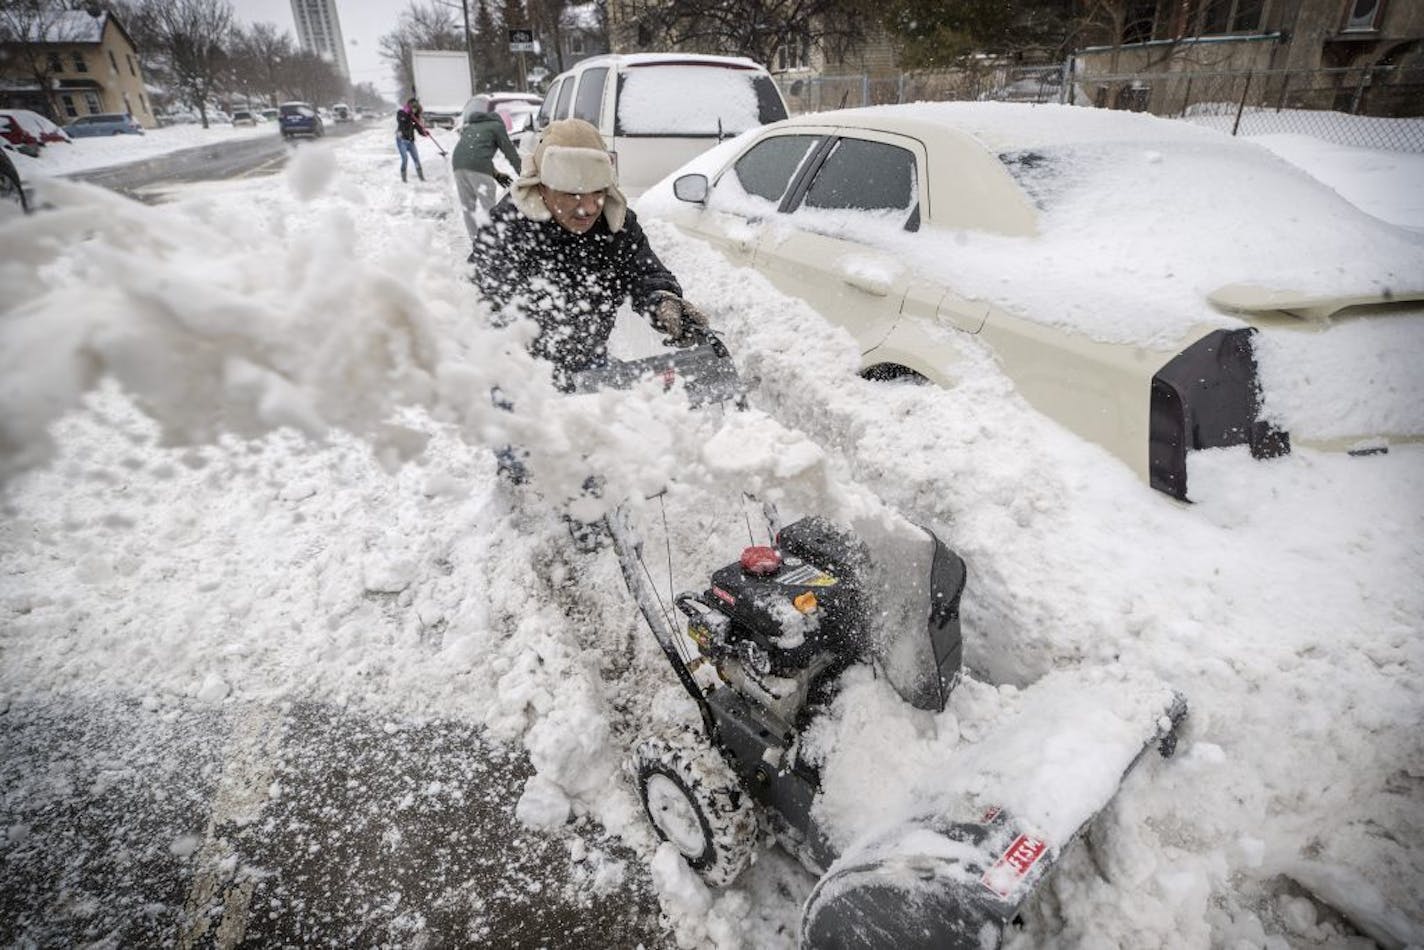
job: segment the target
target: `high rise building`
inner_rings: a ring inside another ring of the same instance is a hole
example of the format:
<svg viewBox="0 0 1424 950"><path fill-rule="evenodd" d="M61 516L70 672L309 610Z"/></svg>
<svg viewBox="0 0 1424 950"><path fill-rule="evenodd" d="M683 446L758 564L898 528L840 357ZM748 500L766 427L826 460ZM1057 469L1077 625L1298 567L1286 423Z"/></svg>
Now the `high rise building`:
<svg viewBox="0 0 1424 950"><path fill-rule="evenodd" d="M304 49L314 52L336 65L342 74L349 80L350 74L335 0L291 0L299 42Z"/></svg>

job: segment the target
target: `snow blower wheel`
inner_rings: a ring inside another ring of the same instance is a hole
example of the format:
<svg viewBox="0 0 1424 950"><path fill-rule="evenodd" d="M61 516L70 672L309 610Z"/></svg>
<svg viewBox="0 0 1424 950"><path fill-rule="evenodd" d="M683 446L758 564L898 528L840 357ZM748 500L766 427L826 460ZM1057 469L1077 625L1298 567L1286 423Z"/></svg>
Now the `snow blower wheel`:
<svg viewBox="0 0 1424 950"><path fill-rule="evenodd" d="M729 886L750 862L757 842L757 822L754 807L735 775L719 753L690 731L669 735L655 735L644 738L635 748L634 765L640 798L658 836L676 846L687 862L711 887Z"/></svg>

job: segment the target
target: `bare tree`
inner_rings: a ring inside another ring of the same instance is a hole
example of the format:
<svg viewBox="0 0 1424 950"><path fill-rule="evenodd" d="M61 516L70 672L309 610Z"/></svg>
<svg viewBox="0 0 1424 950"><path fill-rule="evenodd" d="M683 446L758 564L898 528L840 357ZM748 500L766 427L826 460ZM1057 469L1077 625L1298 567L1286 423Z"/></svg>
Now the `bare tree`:
<svg viewBox="0 0 1424 950"><path fill-rule="evenodd" d="M542 39L544 46L544 60L552 66L555 73L562 73L565 68L563 53L563 17L570 4L565 0L528 0L527 7L531 26Z"/></svg>
<svg viewBox="0 0 1424 950"><path fill-rule="evenodd" d="M59 106L53 75L66 69L59 57L58 45L79 42L96 31L97 19L87 11L75 9L60 0L0 0L0 74L24 74L36 83L52 118L59 120L63 113Z"/></svg>
<svg viewBox="0 0 1424 950"><path fill-rule="evenodd" d="M295 57L296 49L293 38L285 31L279 32L277 26L271 23L256 23L246 30L238 29L234 31L233 70L235 86L250 94L255 92L271 106L278 104L281 91L289 86L283 74Z"/></svg>
<svg viewBox="0 0 1424 950"><path fill-rule="evenodd" d="M622 7L625 20L639 25L640 33L650 36L655 44L696 51L745 55L765 64L773 63L777 52L785 46L813 43L834 56L863 41L875 11L861 0L721 0L711 3L701 0L631 0Z"/></svg>
<svg viewBox="0 0 1424 950"><path fill-rule="evenodd" d="M382 36L379 41L380 55L391 64L398 87L405 90L414 89L414 80L410 56L415 49L465 50L463 27L457 20L454 8L436 0L424 4L413 0L401 14L396 30Z"/></svg>
<svg viewBox="0 0 1424 950"><path fill-rule="evenodd" d="M198 111L204 128L209 126L207 110L211 97L223 87L229 65L233 11L227 0L143 0L138 11L156 46L155 53L182 101Z"/></svg>
<svg viewBox="0 0 1424 950"><path fill-rule="evenodd" d="M984 54L1013 59L1059 59L1064 52L1073 11L1072 0L883 0L880 7L882 22L888 33L900 43L901 65L907 68L928 68L958 65Z"/></svg>

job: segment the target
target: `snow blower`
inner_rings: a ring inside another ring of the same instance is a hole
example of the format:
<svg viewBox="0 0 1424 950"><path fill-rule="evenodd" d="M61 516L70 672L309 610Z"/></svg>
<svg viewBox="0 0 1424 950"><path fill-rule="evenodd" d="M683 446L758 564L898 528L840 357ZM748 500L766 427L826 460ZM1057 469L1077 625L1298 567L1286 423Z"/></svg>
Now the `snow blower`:
<svg viewBox="0 0 1424 950"><path fill-rule="evenodd" d="M930 531L892 514L845 526L813 515L782 526L773 507L761 506L765 544L752 535L738 557L705 573L693 589L674 593L653 577L631 504L610 513L606 524L625 580L670 666L701 714L701 728L664 729L637 742L631 768L652 827L712 886L728 886L752 860L762 828L819 878L802 912L800 941L806 948L995 948L1061 854L1110 800L1125 776L1152 747L1169 756L1187 707L1182 697L1151 674L1112 667L1060 671L1022 689L996 689L963 670L960 604L967 580L966 563ZM903 783L890 795L860 796L864 786L845 778L877 774L894 750L865 748L864 725L846 712L847 679L869 667L875 678L861 689L890 688L935 731L953 730L956 737L933 762L883 777ZM709 333L690 349L586 373L579 389L625 388L644 378L684 379L691 403L723 403L742 399L736 372L722 343Z"/></svg>

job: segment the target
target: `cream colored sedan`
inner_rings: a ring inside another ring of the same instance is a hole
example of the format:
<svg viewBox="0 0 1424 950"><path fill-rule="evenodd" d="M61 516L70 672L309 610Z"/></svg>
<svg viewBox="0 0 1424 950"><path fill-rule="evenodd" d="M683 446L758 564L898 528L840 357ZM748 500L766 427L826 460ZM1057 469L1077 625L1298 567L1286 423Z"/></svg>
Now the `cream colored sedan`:
<svg viewBox="0 0 1424 950"><path fill-rule="evenodd" d="M719 247L852 333L860 347L863 374L877 379L909 375L952 386L968 338L986 343L1023 396L1038 410L1114 453L1155 488L1185 499L1189 451L1245 444L1257 458L1290 452L1291 442L1370 451L1424 434L1424 306L1424 237L1372 218L1265 150L1206 128L1140 115L1071 107L939 102L812 114L766 126L695 160L652 191L640 207Z"/></svg>

